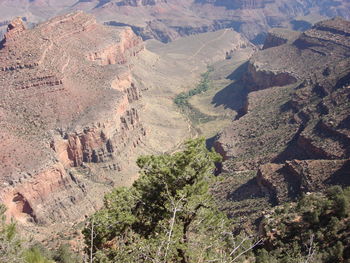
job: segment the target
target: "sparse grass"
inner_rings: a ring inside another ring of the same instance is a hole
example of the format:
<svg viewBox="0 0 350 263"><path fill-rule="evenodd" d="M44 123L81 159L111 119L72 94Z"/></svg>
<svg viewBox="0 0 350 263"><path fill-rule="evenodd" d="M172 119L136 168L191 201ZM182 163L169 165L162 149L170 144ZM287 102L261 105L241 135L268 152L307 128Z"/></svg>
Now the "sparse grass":
<svg viewBox="0 0 350 263"><path fill-rule="evenodd" d="M208 69L205 73L201 74L201 79L199 83L195 88L190 90L187 92L182 92L174 99L174 103L178 106L182 113L187 116L187 117L196 130L202 135L203 135L202 129L207 123L216 122L220 123L226 119L222 116L217 116L211 115L204 113L194 106L189 100L194 96L206 93L213 88L210 78L210 74L214 71L214 67L208 65L207 69ZM216 131L207 133L206 131L204 135L209 137L217 133L217 129Z"/></svg>
<svg viewBox="0 0 350 263"><path fill-rule="evenodd" d="M229 107L224 105L217 106L213 101L214 97L223 89L227 88L233 81L227 78L235 69L241 65L245 61L224 61L207 67L207 71L201 75L201 79L199 83L195 88L188 91L180 93L174 100L174 102L183 114L186 116L193 127L199 134L208 138L213 136L221 130L229 125L236 114L236 112ZM241 87L235 87L236 90Z"/></svg>

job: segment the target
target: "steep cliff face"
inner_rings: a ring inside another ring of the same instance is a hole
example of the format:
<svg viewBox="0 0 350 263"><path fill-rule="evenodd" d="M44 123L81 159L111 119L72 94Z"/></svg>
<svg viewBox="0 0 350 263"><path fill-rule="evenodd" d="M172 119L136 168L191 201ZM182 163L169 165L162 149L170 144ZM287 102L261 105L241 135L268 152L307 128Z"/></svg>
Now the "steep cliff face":
<svg viewBox="0 0 350 263"><path fill-rule="evenodd" d="M228 9L260 9L269 6L269 4L274 4L278 5L280 11L288 15L292 15L304 13L308 9L315 8L315 7L320 9L320 13L324 15L336 16L340 16L345 13L344 6L349 7L345 1L338 1L326 0L318 1L314 0L290 1L263 0L196 0L195 3L206 4L212 4L218 6L222 6ZM344 18L348 18L348 13Z"/></svg>
<svg viewBox="0 0 350 263"><path fill-rule="evenodd" d="M207 4L213 4L219 6L223 6L229 9L251 9L264 8L267 3L271 3L275 1L271 0L232 0L234 1L226 0L196 0L196 3Z"/></svg>
<svg viewBox="0 0 350 263"><path fill-rule="evenodd" d="M79 0L78 3L85 3L90 2L94 3L96 7L101 7L110 5L123 6L130 6L134 7L145 6L153 6L160 3L165 3L168 1L166 0Z"/></svg>
<svg viewBox="0 0 350 263"><path fill-rule="evenodd" d="M135 35L131 29L128 29L121 32L120 37L121 41L117 43L112 44L92 52L88 54L88 60L99 62L97 63L101 65L126 64L128 61L128 57L135 56L144 49L143 45L140 45L140 39L135 37ZM129 80L129 85L131 84L131 80Z"/></svg>
<svg viewBox="0 0 350 263"><path fill-rule="evenodd" d="M264 49L268 49L268 48L280 46L287 43L291 43L293 42L299 37L300 33L295 31L287 30L279 28L276 28L269 31L264 43L263 48Z"/></svg>
<svg viewBox="0 0 350 263"><path fill-rule="evenodd" d="M324 78L327 72L323 72L330 66L337 63L339 61L347 58L349 54L349 41L347 29L348 23L344 20L338 19L334 19L326 22L321 22L317 24L311 29L303 33L297 38L293 38L293 32L290 33L292 37L292 41L287 40L285 45L279 45L274 48L264 50L258 53L250 60L248 68L247 80L251 80L254 86L263 88L275 86L281 86L294 83L298 80L304 80L308 78L312 78L312 74L320 74ZM270 45L270 38L267 45ZM280 55L277 58L276 54Z"/></svg>
<svg viewBox="0 0 350 263"><path fill-rule="evenodd" d="M349 185L348 170L350 166L350 160L297 160L287 161L283 164L275 164L271 163L263 165L259 168L257 179L259 186L270 195L273 202L279 204L288 201L297 197L302 193L318 191L326 189L329 184Z"/></svg>
<svg viewBox="0 0 350 263"><path fill-rule="evenodd" d="M283 86L295 83L297 82L297 78L290 73L277 70L274 71L270 70L265 70L263 65L258 62L251 61L248 66L248 72L244 79L248 82L246 83L251 83L249 90L252 91L263 89L275 86Z"/></svg>
<svg viewBox="0 0 350 263"><path fill-rule="evenodd" d="M297 1L287 0L180 0L82 0L78 1L70 0L61 1L45 0L18 0L8 1L0 0L0 16L4 22L0 22L0 32L1 24L15 16L26 16L30 22L42 21L59 13L65 13L76 10L82 10L94 14L100 22L119 25L129 25L140 35L145 39L154 38L164 42L169 42L185 35L213 31L225 28L233 28L255 43L262 44L267 33L272 28L286 28L290 27L301 28L316 22L312 19L322 16L331 17L339 16L350 19L350 3L346 1L320 0L301 0Z"/></svg>
<svg viewBox="0 0 350 263"><path fill-rule="evenodd" d="M121 5L130 6L153 6L160 3L165 3L168 1L166 0L123 0L119 2L116 4L123 6Z"/></svg>
<svg viewBox="0 0 350 263"><path fill-rule="evenodd" d="M139 116L139 101L142 93L133 82L131 61L144 49L143 42L128 27L110 28L97 24L94 18L81 12L55 18L30 30L25 29L20 19L11 22L0 49L0 84L2 95L0 99L1 130L0 177L1 185L0 201L7 206L9 215L23 222L36 222L44 224L61 220L77 220L99 207L101 201L98 197L115 184L120 184L123 179L119 172L129 170L128 160L146 133ZM103 171L96 176L95 169Z"/></svg>
<svg viewBox="0 0 350 263"><path fill-rule="evenodd" d="M275 202L280 203L295 197L303 192L321 190L329 184L336 184L349 185L348 172L344 167L348 167L350 139L349 127L350 69L350 49L349 34L350 22L340 19L333 19L316 24L312 29L302 34L294 41L260 51L251 58L244 77L249 94L247 100L249 105L245 115L222 133L217 143L217 147L224 153L226 160L224 167L225 171L258 170L258 180L260 184L271 196Z"/></svg>
<svg viewBox="0 0 350 263"><path fill-rule="evenodd" d="M222 23L225 19L230 18L232 23L231 26L256 43L263 44L267 32L272 28L286 28L290 23L293 27L293 20L297 17L301 17L314 14L332 17L339 16L349 19L350 4L346 1L311 1L307 0L303 1L292 1L284 0L280 1L272 0L237 0L233 1L223 0L196 0L195 3L198 8L199 14L208 15L215 18L218 23ZM212 14L220 14L221 19L217 16ZM212 12L208 11L213 9L217 11ZM301 20L300 22L309 23L309 22Z"/></svg>

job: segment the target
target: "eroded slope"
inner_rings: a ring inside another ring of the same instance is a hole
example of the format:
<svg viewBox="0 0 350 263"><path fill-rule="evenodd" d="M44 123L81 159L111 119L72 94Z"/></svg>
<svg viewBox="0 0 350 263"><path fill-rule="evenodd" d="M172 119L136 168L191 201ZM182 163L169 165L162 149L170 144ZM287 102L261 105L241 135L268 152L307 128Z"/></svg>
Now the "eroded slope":
<svg viewBox="0 0 350 263"><path fill-rule="evenodd" d="M350 23L340 18L317 23L312 29L302 34L293 42L270 48L259 52L253 56L249 63L247 72L244 79L250 92L247 99L247 107L244 116L233 123L231 128L225 130L220 136L217 147L222 152L226 159L224 169L231 171L253 170L258 169L258 184L267 191L274 202L282 202L298 195L302 192L321 190L328 184L349 184L347 167L348 163L350 142L349 138L350 91L349 87L350 75L350 52L349 33Z"/></svg>
<svg viewBox="0 0 350 263"><path fill-rule="evenodd" d="M104 192L116 183L123 183L121 178L111 174L128 167L127 159L146 133L139 120L137 101L140 97L140 90L132 83L130 59L144 49L142 41L128 28L113 29L97 24L94 18L79 12L72 14L58 17L27 31L19 19L10 24L0 49L0 84L2 95L0 99L1 125L1 149L0 158L1 192L0 199L8 208L8 214L23 222L29 220L44 223L69 219L76 220L93 210L102 201L95 197ZM85 162L84 171L75 176L74 167L80 167ZM98 175L94 172L95 167L105 172Z"/></svg>
<svg viewBox="0 0 350 263"><path fill-rule="evenodd" d="M94 14L100 21L114 26L131 25L134 31L145 39L154 38L166 42L172 41L182 36L219 30L225 28L232 28L242 33L248 38L256 43L262 44L268 30L275 27L292 28L299 30L304 30L310 28L312 24L327 17L341 16L350 19L350 7L348 1L333 0L313 1L306 0L300 1L285 0L281 1L271 0L236 0L232 1L222 0L107 0L71 0L59 1L37 0L13 1L1 0L0 5L0 31L14 15L24 17L30 22L42 21L57 14L80 10Z"/></svg>

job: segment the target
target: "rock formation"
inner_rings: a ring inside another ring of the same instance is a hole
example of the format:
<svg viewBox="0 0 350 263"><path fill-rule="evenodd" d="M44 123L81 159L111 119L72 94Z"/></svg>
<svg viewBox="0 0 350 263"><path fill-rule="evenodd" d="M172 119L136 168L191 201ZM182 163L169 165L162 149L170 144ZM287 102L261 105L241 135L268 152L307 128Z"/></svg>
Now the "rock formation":
<svg viewBox="0 0 350 263"><path fill-rule="evenodd" d="M35 23L56 15L61 12L70 12L74 10L82 10L94 14L100 22L116 25L129 25L140 35L145 39L154 38L164 42L169 42L185 35L214 31L226 28L233 28L255 43L262 44L267 32L272 28L289 28L304 29L316 21L312 18L323 16L331 17L340 16L350 20L350 3L343 1L321 0L323 1L309 0L292 1L288 0L180 0L80 0L50 1L46 0L22 1L17 0L11 1L0 0L0 32L2 29L1 24L15 16L27 17L29 22Z"/></svg>
<svg viewBox="0 0 350 263"><path fill-rule="evenodd" d="M247 100L248 106L243 117L236 121L222 133L217 143L218 149L222 152L226 159L224 167L227 171L252 170L258 170L258 182L271 196L275 202L282 202L295 197L302 192L321 190L328 184L350 185L348 165L350 154L350 132L349 128L350 112L349 100L350 96L350 22L340 19L332 19L317 24L311 29L300 35L295 41L269 48L258 52L250 59L244 79L249 93Z"/></svg>
<svg viewBox="0 0 350 263"><path fill-rule="evenodd" d="M258 44L262 44L268 30L272 28L281 28L294 27L293 20L297 17L303 17L312 13L320 15L332 17L339 16L349 19L350 4L346 1L295 1L281 0L283 1L269 0L196 0L195 3L199 14L204 14L216 20L217 23L223 24L228 20L232 21L229 26L242 33L251 40ZM298 23L310 23L301 19Z"/></svg>
<svg viewBox="0 0 350 263"><path fill-rule="evenodd" d="M274 2L273 0L227 0L196 0L197 4L198 3L206 4L204 3L213 4L219 6L223 6L229 9L253 9L264 8L268 2L269 3Z"/></svg>
<svg viewBox="0 0 350 263"><path fill-rule="evenodd" d="M160 3L165 3L168 1L166 0L123 0L119 2L118 1L117 5L126 6L153 6Z"/></svg>
<svg viewBox="0 0 350 263"><path fill-rule="evenodd" d="M101 7L110 5L123 6L130 6L134 7L143 6L153 6L160 3L165 3L168 1L166 0L97 0L99 1L93 0L79 0L78 3L96 3L96 7Z"/></svg>
<svg viewBox="0 0 350 263"><path fill-rule="evenodd" d="M300 33L289 30L287 30L279 28L275 28L269 31L264 43L263 48L263 49L267 49L273 47L279 46L287 43L291 43L295 41L299 36Z"/></svg>
<svg viewBox="0 0 350 263"><path fill-rule="evenodd" d="M77 220L99 207L103 193L115 184L120 184L122 179L118 172L129 168L128 160L137 146L145 135L145 131L140 120L138 102L142 94L133 82L132 73L132 61L144 48L142 40L127 27L113 28L98 24L92 16L79 12L54 18L27 31L20 19L16 19L9 25L0 49L0 85L1 89L0 108L0 139L0 201L8 207L8 214L16 219L25 223L34 221L42 224L68 220ZM94 170L98 168L101 172L97 175Z"/></svg>

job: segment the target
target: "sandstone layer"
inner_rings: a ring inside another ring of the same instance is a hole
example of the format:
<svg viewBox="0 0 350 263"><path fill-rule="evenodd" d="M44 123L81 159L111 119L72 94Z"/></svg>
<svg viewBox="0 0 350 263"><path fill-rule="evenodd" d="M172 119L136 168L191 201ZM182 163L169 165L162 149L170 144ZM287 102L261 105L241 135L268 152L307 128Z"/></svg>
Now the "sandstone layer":
<svg viewBox="0 0 350 263"><path fill-rule="evenodd" d="M227 160L224 165L225 171L258 170L258 181L261 187L267 191L275 202L282 202L295 197L303 192L322 190L326 185L331 184L349 185L348 161L350 157L350 132L349 128L350 112L349 100L350 96L350 22L340 19L333 19L316 24L312 29L303 33L293 42L289 42L257 52L250 60L244 77L247 93L247 106L243 116L222 133L217 143L217 147Z"/></svg>
<svg viewBox="0 0 350 263"><path fill-rule="evenodd" d="M91 0L66 0L62 1L42 0L18 0L12 1L0 0L0 31L5 28L6 22L14 16L25 17L27 21L36 23L61 13L70 12L74 10L81 10L94 14L100 22L112 25L130 25L134 31L145 39L154 38L164 42L169 42L186 35L219 30L225 28L232 28L244 34L247 38L255 43L262 44L267 32L272 28L282 28L307 29L315 22L327 17L341 16L350 20L350 2L344 1L322 0L324 1L308 0L297 1L285 0L191 0Z"/></svg>
<svg viewBox="0 0 350 263"><path fill-rule="evenodd" d="M23 223L34 222L46 224L68 220L79 220L101 205L101 195L116 184L127 184L119 172L130 168L128 160L145 135L145 131L140 120L138 102L142 93L133 81L131 60L144 50L143 41L134 34L130 27L112 28L98 24L92 16L79 12L72 14L61 16L40 24L33 29L27 30L20 19L14 20L9 26L1 45L0 54L0 85L2 95L0 99L0 182L0 201L8 207L8 214ZM97 175L96 168L101 171Z"/></svg>
<svg viewBox="0 0 350 263"><path fill-rule="evenodd" d="M279 28L275 28L271 30L268 33L263 46L263 49L267 49L273 47L279 46L287 43L291 43L295 41L299 36L300 33L296 31L287 30Z"/></svg>

